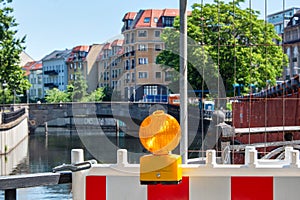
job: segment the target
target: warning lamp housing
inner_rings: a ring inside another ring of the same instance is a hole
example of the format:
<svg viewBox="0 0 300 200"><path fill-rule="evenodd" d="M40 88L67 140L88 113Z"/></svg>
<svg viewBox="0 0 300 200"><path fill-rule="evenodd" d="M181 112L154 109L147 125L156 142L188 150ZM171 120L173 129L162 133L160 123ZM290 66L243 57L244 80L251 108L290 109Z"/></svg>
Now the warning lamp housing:
<svg viewBox="0 0 300 200"><path fill-rule="evenodd" d="M171 151L176 148L180 141L181 135L180 126L178 122L175 118L161 110L157 110L151 115L144 119L144 120L141 124L139 132L140 141L145 148L153 154L149 155L145 155L140 158L140 180L141 184L155 184L159 183L168 184L177 184L181 182L182 178L181 159L181 155L171 154Z"/></svg>

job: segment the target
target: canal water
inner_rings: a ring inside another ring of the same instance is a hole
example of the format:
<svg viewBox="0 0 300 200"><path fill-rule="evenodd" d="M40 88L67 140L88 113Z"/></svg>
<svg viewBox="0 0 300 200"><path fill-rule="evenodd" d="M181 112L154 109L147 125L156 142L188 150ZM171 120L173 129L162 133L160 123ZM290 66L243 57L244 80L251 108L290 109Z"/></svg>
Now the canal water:
<svg viewBox="0 0 300 200"><path fill-rule="evenodd" d="M121 148L128 150L128 161L131 163L139 163L139 157L145 153L144 149L141 145L138 138L130 137L115 137L114 134L108 134L109 136L99 134L95 131L86 131L79 133L76 131L65 130L65 129L50 128L47 136L43 129L37 129L36 134L30 135L21 147L21 154L25 152L24 158L13 168L6 172L10 174L23 174L30 173L51 172L54 167L65 163L67 164L71 162L71 149L84 149L85 160L94 159L102 163L116 163L116 151ZM61 185L20 189L17 190L17 199L20 200L36 199L41 200L67 200L72 198L71 184L63 184ZM15 158L9 155L4 159L6 164ZM0 200L4 199L4 192L0 190Z"/></svg>

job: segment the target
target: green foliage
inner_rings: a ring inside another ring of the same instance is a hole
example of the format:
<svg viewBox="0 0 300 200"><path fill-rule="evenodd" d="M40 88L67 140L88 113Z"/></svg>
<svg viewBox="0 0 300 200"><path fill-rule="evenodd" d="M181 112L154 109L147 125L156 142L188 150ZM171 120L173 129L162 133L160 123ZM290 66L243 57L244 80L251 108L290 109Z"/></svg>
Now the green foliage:
<svg viewBox="0 0 300 200"><path fill-rule="evenodd" d="M68 94L65 92L58 90L60 89L54 88L50 90L47 90L45 99L46 99L47 102L52 103L67 102L69 101Z"/></svg>
<svg viewBox="0 0 300 200"><path fill-rule="evenodd" d="M212 88L216 88L216 81L203 82L203 79L199 79L199 77L205 77L205 80L216 80L218 76L217 66L213 62L208 56L204 48L198 45L193 39L189 38L188 41L188 82L192 88L196 89L200 89L204 87L203 89ZM175 93L179 92L179 81L180 73L179 75L180 68L179 64L180 60L179 44L180 38L180 33L171 29L165 29L161 37L165 42L166 50L162 51L156 58L156 62L162 64L162 68L165 70L175 69L169 87Z"/></svg>
<svg viewBox="0 0 300 200"><path fill-rule="evenodd" d="M11 91L15 90L16 94L24 94L26 90L30 88L30 82L25 78L24 73L22 69L19 65L20 61L20 54L24 49L23 45L25 42L25 37L19 39L15 37L17 32L16 28L18 25L15 19L12 15L13 9L7 5L12 2L9 0L1 0L0 3L0 82L2 85L5 81L7 84L6 89ZM13 92L10 92L10 95L13 95ZM7 97L8 100L11 97Z"/></svg>
<svg viewBox="0 0 300 200"><path fill-rule="evenodd" d="M260 89L266 87L266 81L269 80L274 84L277 78L281 76L282 70L287 61L287 56L283 54L282 48L274 43L274 39L282 40L276 33L273 25L266 22L258 18L259 12L249 9L241 9L239 4L245 0L237 0L233 2L226 3L223 1L216 0L211 4L194 4L192 13L188 18L188 36L199 46L204 50L196 52L189 48L197 48L189 46L188 53L188 66L189 82L195 88L200 89L202 84L202 79L199 75L199 70L207 70L212 67L218 70L223 80L226 90L232 90L233 83L244 84L244 92L248 92L249 85L253 84ZM179 54L175 55L167 51L163 51L157 58L157 62L178 69L179 67ZM166 30L161 38L166 42L166 47L177 48L173 40L178 39L178 32ZM204 68L194 67L195 63L199 62L205 65L211 59L214 64L209 64L210 67ZM179 19L177 18L174 24L175 29L179 31ZM217 73L213 70L213 74L207 72L211 77L215 77ZM208 56L210 58L202 58Z"/></svg>
<svg viewBox="0 0 300 200"><path fill-rule="evenodd" d="M47 103L71 102L92 102L101 101L104 97L105 96L104 92L105 88L98 88L90 94L87 93L87 85L86 81L83 76L80 72L76 72L75 74L76 80L67 86L67 90L65 91L60 91L59 89L55 88L47 91L47 94L45 98Z"/></svg>
<svg viewBox="0 0 300 200"><path fill-rule="evenodd" d="M98 102L103 100L101 99L103 99L105 95L104 92L104 88L98 88L90 94L87 98L87 101L90 102Z"/></svg>
<svg viewBox="0 0 300 200"><path fill-rule="evenodd" d="M88 94L87 91L88 86L87 85L86 81L84 77L80 71L76 71L74 75L75 79L72 83L71 81L72 87L67 89L70 90L69 98L70 97L72 102L81 102L86 101L86 98Z"/></svg>

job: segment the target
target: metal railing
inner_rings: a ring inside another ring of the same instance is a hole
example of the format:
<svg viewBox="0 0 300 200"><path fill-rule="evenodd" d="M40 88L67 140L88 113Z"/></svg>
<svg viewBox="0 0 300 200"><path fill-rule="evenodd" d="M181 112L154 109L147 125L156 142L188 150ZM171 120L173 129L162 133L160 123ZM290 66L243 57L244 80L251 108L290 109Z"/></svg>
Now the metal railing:
<svg viewBox="0 0 300 200"><path fill-rule="evenodd" d="M0 176L0 190L4 190L5 192L5 200L15 200L17 199L16 190L19 188L25 188L43 186L62 184L68 183L72 183L72 173L70 172L62 172L58 173L44 173L28 174L9 176Z"/></svg>
<svg viewBox="0 0 300 200"><path fill-rule="evenodd" d="M8 112L3 112L2 115L2 124L6 124L16 120L17 119L25 114L26 111L25 108L22 108L16 111Z"/></svg>

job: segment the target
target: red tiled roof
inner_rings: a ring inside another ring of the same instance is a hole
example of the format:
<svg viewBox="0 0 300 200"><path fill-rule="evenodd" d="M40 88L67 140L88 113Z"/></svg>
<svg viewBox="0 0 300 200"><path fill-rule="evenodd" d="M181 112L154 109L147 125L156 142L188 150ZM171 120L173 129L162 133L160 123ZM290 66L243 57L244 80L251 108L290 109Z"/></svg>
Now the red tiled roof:
<svg viewBox="0 0 300 200"><path fill-rule="evenodd" d="M131 19L132 21L134 19L137 13L135 12L129 12L125 14L122 20L122 21Z"/></svg>
<svg viewBox="0 0 300 200"><path fill-rule="evenodd" d="M72 49L72 52L76 52L83 51L88 52L90 47L91 46L82 45L81 46L77 46Z"/></svg>
<svg viewBox="0 0 300 200"><path fill-rule="evenodd" d="M179 10L177 9L164 9L163 12L163 14L161 15L166 16L173 16L174 17L179 16Z"/></svg>
<svg viewBox="0 0 300 200"><path fill-rule="evenodd" d="M179 10L177 9L165 9L161 10L157 9L150 9L146 10L139 11L142 12L134 27L134 28L141 27L159 27L159 20L161 23L161 17L175 17L179 15Z"/></svg>
<svg viewBox="0 0 300 200"><path fill-rule="evenodd" d="M38 61L40 62L36 62L32 67L31 70L38 70L42 69L42 62Z"/></svg>
<svg viewBox="0 0 300 200"><path fill-rule="evenodd" d="M30 74L30 69L31 71L32 65L33 67L36 62L37 61L35 61L30 61L32 62L27 62L23 67L22 65L22 69L26 72L24 73L26 77L27 76Z"/></svg>
<svg viewBox="0 0 300 200"><path fill-rule="evenodd" d="M112 49L111 48L111 43L106 43L103 48L102 50Z"/></svg>
<svg viewBox="0 0 300 200"><path fill-rule="evenodd" d="M124 42L124 40L118 39L117 39L113 41L111 45L112 46L122 46Z"/></svg>
<svg viewBox="0 0 300 200"><path fill-rule="evenodd" d="M81 46L77 46L73 48L71 53L70 54L70 55L67 60L67 62L71 62L72 61L76 58L75 55L77 55L78 52L89 52L90 46L84 45L79 45ZM82 57L81 60L84 61L85 59L85 57Z"/></svg>

